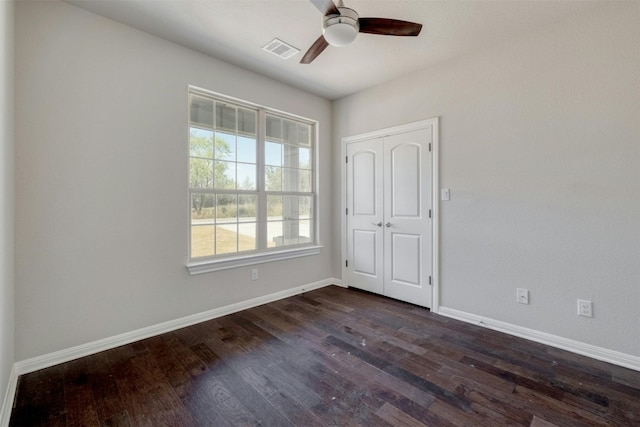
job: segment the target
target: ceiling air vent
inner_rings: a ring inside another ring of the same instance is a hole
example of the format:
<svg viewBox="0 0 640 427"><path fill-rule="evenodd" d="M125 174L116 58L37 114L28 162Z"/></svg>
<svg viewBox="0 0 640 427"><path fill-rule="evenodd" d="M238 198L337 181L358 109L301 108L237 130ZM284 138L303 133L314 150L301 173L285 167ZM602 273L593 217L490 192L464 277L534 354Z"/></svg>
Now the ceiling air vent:
<svg viewBox="0 0 640 427"><path fill-rule="evenodd" d="M301 51L277 38L275 38L264 46L263 45L262 49L275 55L283 59L288 59Z"/></svg>

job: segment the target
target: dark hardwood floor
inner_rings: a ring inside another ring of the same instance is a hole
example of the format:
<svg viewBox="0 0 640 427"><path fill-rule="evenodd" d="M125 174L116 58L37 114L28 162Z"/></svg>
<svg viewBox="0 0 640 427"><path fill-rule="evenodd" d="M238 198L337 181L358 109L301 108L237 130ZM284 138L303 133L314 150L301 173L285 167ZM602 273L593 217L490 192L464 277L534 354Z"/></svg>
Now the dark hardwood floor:
<svg viewBox="0 0 640 427"><path fill-rule="evenodd" d="M545 426L640 425L640 373L433 314L426 309L362 292L331 286L21 376L10 426L310 426L364 425L369 426Z"/></svg>

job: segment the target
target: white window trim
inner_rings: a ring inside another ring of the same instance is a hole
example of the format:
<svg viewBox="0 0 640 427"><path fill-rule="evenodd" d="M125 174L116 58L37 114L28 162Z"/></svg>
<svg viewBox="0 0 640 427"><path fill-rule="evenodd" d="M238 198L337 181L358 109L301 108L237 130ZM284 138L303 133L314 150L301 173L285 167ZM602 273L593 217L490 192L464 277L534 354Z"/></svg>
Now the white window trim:
<svg viewBox="0 0 640 427"><path fill-rule="evenodd" d="M201 262L190 263L186 266L190 275L194 275L211 272L235 268L276 261L287 260L302 257L320 254L323 246L319 245L300 247L278 251L261 252L261 253L222 259L209 260Z"/></svg>
<svg viewBox="0 0 640 427"><path fill-rule="evenodd" d="M320 254L323 248L321 243L319 209L320 190L319 171L319 152L318 148L319 134L319 123L311 119L246 101L241 99L228 96L195 86L189 84L187 93L200 92L236 103L259 109L261 115L266 111L314 123L314 149L313 153L314 163L313 175L314 181L314 224L315 242L307 245L289 247L279 250L269 249L256 253L255 252L215 259L207 259L200 261L187 262L186 267L190 275L195 275L249 266L257 264L292 259ZM190 220L187 219L188 227L190 237ZM263 179L259 172L258 179ZM189 109L190 102L186 101ZM192 239L189 237L189 246Z"/></svg>

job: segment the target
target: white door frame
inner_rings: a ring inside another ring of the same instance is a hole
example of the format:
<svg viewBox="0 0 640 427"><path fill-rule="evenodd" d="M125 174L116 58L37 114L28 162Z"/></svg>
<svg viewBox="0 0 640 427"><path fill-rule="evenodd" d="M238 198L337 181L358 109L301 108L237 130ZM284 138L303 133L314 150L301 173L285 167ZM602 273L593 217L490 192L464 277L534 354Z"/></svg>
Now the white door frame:
<svg viewBox="0 0 640 427"><path fill-rule="evenodd" d="M431 127L433 131L432 152L432 175L431 179L432 185L432 263L432 286L431 311L437 313L439 309L439 201L440 197L439 184L439 117L406 124L342 138L341 143L341 158L346 160L346 147L348 143L388 136ZM347 237L346 232L347 222L346 209L347 205L346 196L346 162L341 169L341 211L342 251L341 256L343 285L348 286L347 279L347 274L345 262L347 253Z"/></svg>

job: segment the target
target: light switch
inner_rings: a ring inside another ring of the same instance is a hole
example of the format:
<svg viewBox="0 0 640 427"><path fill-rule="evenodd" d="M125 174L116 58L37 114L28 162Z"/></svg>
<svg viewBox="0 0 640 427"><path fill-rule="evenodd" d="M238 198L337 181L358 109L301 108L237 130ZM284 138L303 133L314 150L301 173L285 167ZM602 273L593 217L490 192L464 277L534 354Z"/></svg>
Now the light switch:
<svg viewBox="0 0 640 427"><path fill-rule="evenodd" d="M450 199L450 190L447 188L442 188L441 191L441 200L444 201L449 201Z"/></svg>

